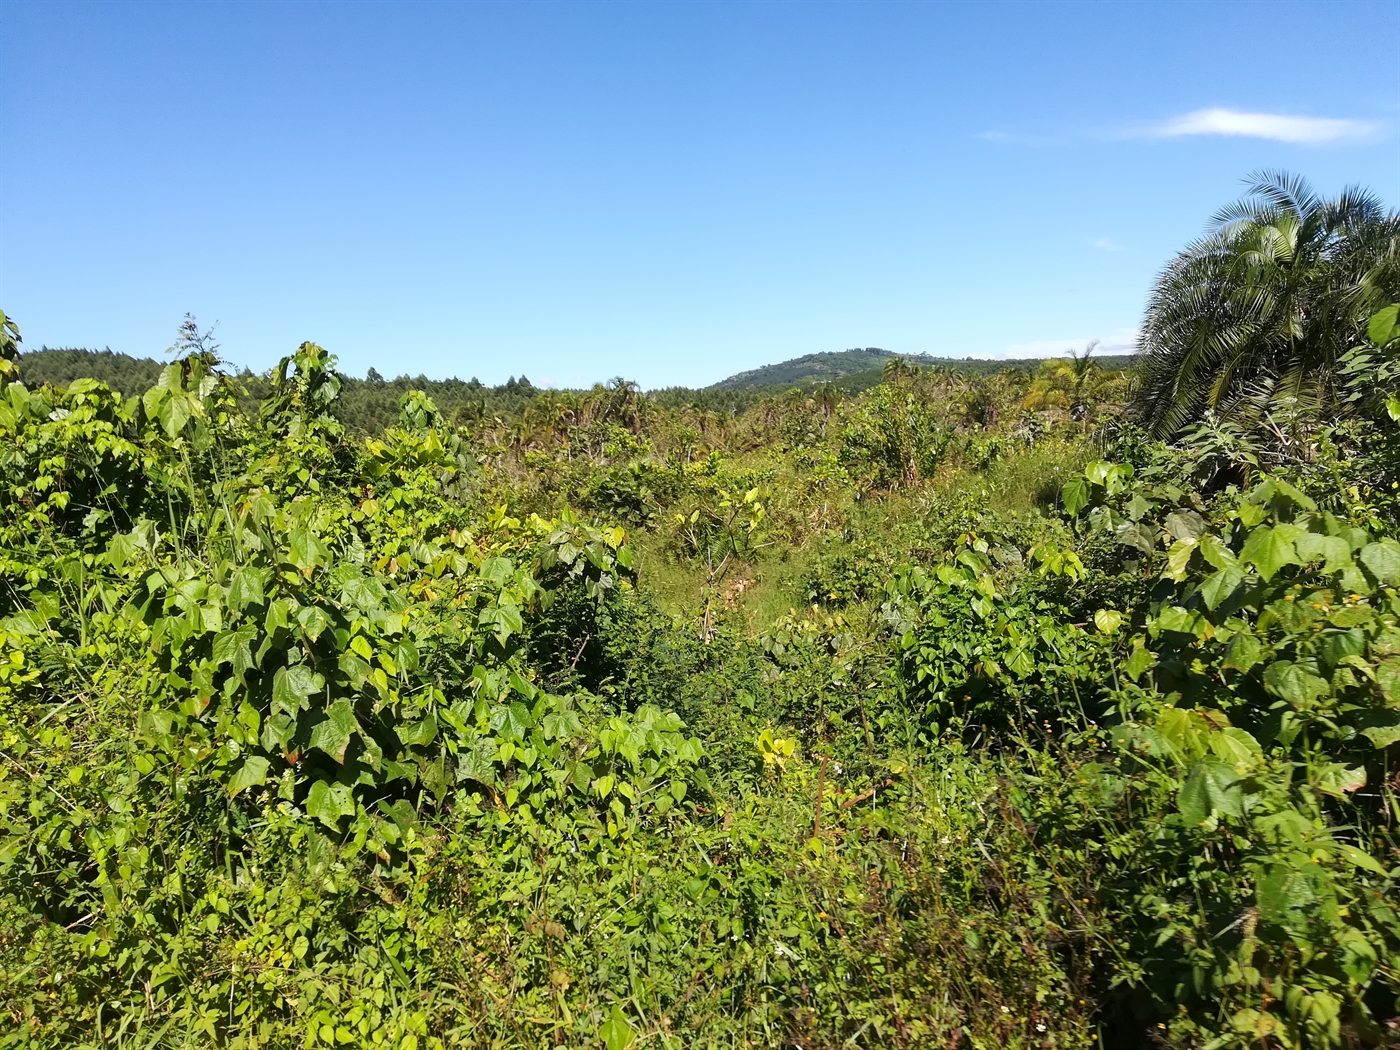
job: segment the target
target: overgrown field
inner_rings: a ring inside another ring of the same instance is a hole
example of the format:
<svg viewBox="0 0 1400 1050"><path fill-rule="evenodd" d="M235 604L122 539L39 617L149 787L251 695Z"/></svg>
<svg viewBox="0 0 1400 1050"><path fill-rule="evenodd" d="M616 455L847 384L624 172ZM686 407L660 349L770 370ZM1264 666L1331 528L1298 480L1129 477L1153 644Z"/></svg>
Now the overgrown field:
<svg viewBox="0 0 1400 1050"><path fill-rule="evenodd" d="M334 358L306 343L271 375L259 404L192 339L147 392L128 401L90 378L59 387L7 382L0 415L0 1047L459 1047L1342 1047L1394 1042L1399 988L1400 545L1396 314L1379 313L1339 366L1341 414L1203 420L1163 443L1125 419L1128 379L1076 360L984 377L891 364L882 383L854 397L810 389L728 414L651 399L627 385L532 397L521 411L449 425L425 394L406 392L395 424L361 438L340 422Z"/></svg>

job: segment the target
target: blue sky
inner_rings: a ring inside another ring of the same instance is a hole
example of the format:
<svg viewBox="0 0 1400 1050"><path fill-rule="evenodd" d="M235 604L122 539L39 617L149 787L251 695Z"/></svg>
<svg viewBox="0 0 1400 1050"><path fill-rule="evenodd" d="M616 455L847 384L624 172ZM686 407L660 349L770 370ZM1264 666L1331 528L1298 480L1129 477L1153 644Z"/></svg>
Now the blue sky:
<svg viewBox="0 0 1400 1050"><path fill-rule="evenodd" d="M5 71L0 87L0 306L18 320L28 346L90 346L159 357L186 310L214 323L228 359L261 370L308 338L337 353L346 372L529 378L566 387L624 375L648 386L707 384L739 370L807 353L861 346L952 356L1026 356L1102 339L1106 346L1129 344L1153 275L1259 167L1286 167L1328 192L1360 182L1400 206L1400 92L1389 44L1400 30L1400 3L680 3L638 4L10 3L0 5Z"/></svg>

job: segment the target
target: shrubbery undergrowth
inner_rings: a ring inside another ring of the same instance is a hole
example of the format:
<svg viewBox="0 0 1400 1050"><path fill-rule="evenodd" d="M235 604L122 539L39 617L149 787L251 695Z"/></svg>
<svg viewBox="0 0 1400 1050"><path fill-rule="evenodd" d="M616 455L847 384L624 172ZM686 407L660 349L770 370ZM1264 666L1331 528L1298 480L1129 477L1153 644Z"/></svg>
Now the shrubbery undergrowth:
<svg viewBox="0 0 1400 1050"><path fill-rule="evenodd" d="M273 373L259 405L197 345L130 401L90 379L59 388L7 382L0 416L0 1046L437 1046L1342 1047L1393 1040L1400 976L1396 746L1400 739L1400 553L1392 492L1399 476L1384 388L1396 350L1393 309L1373 323L1348 421L1260 453L1209 434L1169 447L1117 421L1123 383L1071 366L977 379L898 366L854 400L820 392L761 403L734 418L657 405L623 385L559 412L449 426L425 395L405 393L397 425L357 438L335 417L340 381L326 352L306 343Z"/></svg>

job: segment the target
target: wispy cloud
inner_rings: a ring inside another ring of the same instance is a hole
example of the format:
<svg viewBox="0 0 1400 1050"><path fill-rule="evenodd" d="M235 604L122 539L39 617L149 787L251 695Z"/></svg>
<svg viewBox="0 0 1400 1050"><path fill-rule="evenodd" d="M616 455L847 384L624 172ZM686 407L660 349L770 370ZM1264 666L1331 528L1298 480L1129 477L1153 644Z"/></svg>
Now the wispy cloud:
<svg viewBox="0 0 1400 1050"><path fill-rule="evenodd" d="M1361 139L1375 134L1380 128L1376 122L1363 120L1246 112L1224 108L1208 108L1194 111L1130 133L1130 137L1169 138L1204 135L1259 138L1297 144L1316 145Z"/></svg>
<svg viewBox="0 0 1400 1050"><path fill-rule="evenodd" d="M1108 237L1099 237L1092 241L1093 247L1102 251L1111 252L1121 252L1125 250L1124 247Z"/></svg>

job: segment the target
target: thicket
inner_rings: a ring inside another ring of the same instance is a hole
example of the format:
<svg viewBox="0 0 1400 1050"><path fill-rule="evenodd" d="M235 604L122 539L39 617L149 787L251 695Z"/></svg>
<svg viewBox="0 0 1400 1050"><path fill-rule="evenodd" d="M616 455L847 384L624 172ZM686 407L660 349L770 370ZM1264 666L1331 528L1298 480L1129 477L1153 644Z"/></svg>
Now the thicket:
<svg viewBox="0 0 1400 1050"><path fill-rule="evenodd" d="M858 397L815 387L728 412L646 396L625 382L582 393L537 392L517 411L452 423L423 391L405 390L383 431L358 435L336 415L347 384L323 349L304 343L253 390L196 342L134 398L87 377L54 386L16 380L19 332L5 319L0 414L0 1046L734 1047L1344 1047L1394 1042L1400 994L1400 799L1400 503L1400 331L1394 305L1374 315L1338 364L1338 396L1310 421L1204 419L1166 444L1136 428L1127 378L1079 358L986 377L895 363Z"/></svg>

